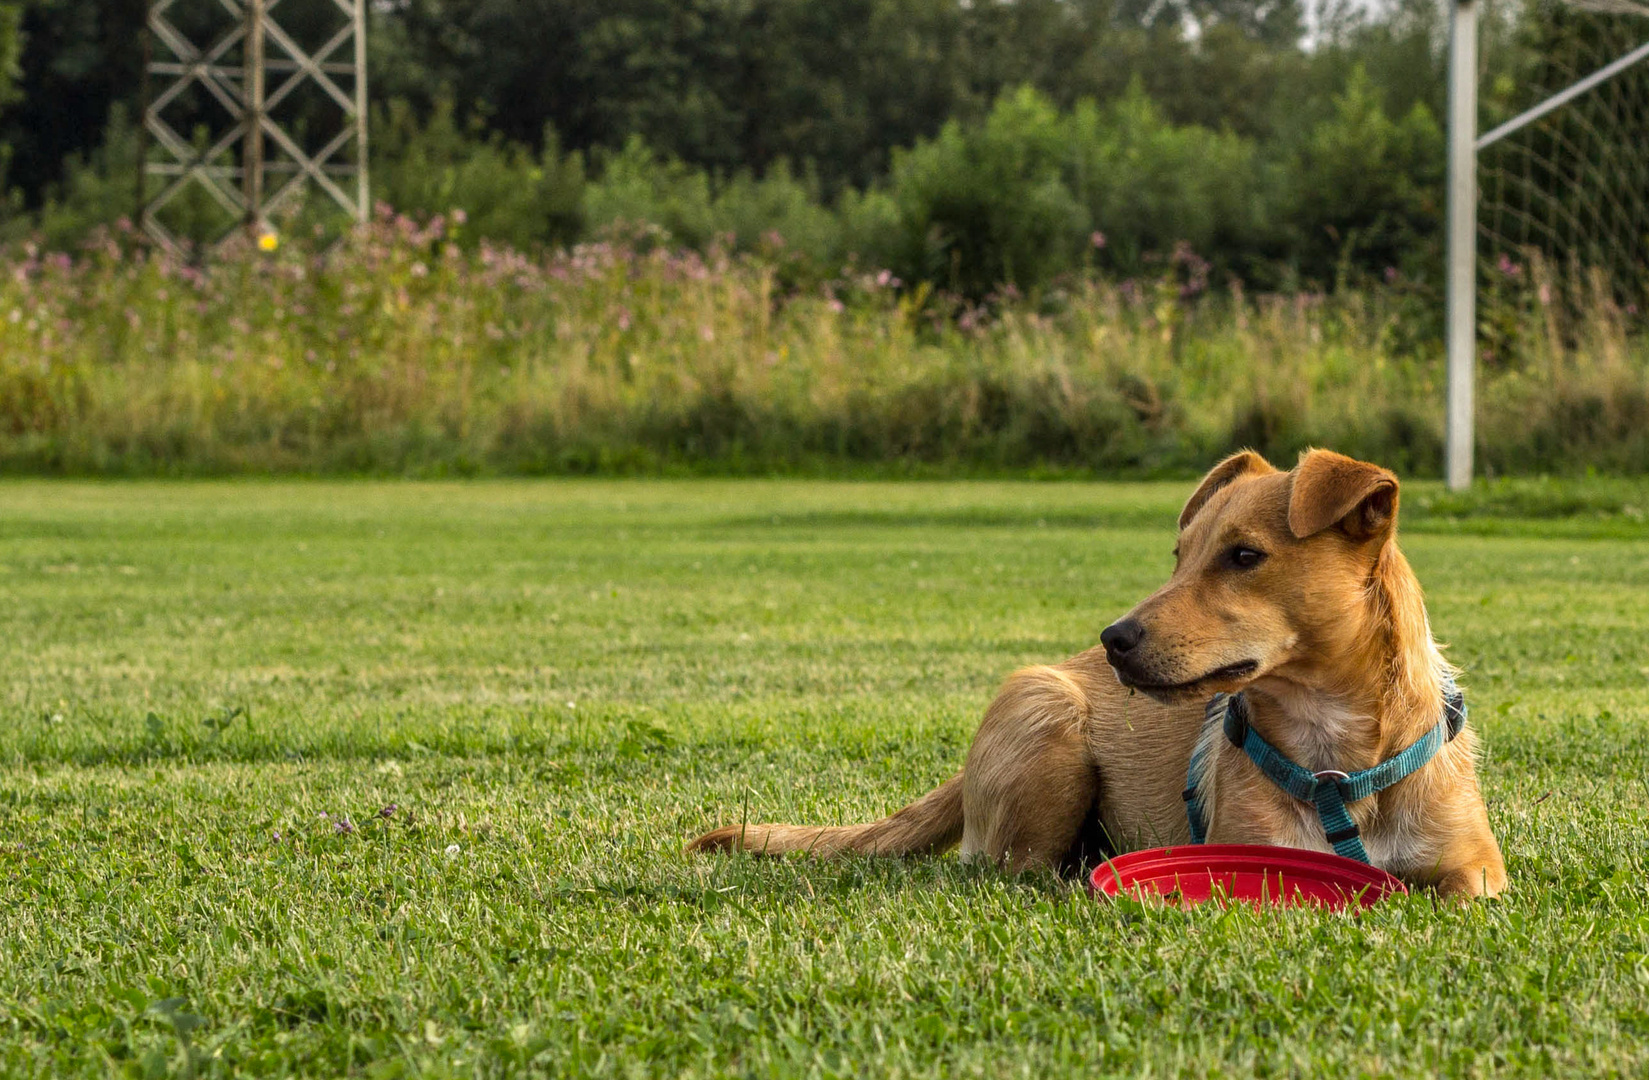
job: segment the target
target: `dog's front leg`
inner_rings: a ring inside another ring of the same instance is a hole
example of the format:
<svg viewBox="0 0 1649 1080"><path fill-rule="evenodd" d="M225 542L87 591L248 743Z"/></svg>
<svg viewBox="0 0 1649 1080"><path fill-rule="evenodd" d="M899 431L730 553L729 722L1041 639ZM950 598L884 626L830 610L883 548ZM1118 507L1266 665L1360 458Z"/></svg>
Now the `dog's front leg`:
<svg viewBox="0 0 1649 1080"><path fill-rule="evenodd" d="M1433 863L1430 873L1420 874L1418 883L1435 887L1440 895L1463 900L1480 897L1494 897L1506 887L1507 877L1500 848L1491 830L1483 804L1473 790L1471 799L1461 799L1436 824L1443 826L1439 855Z"/></svg>
<svg viewBox="0 0 1649 1080"><path fill-rule="evenodd" d="M1507 878L1499 846L1484 826L1483 835L1464 838L1461 843L1452 846L1440 865L1441 873L1434 883L1439 895L1463 900L1498 895L1506 886Z"/></svg>

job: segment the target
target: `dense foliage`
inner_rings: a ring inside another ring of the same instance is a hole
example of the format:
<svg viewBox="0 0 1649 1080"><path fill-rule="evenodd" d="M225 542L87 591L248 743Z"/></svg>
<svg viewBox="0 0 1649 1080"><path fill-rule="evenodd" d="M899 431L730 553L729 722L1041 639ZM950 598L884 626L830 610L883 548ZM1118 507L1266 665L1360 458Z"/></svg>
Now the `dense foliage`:
<svg viewBox="0 0 1649 1080"><path fill-rule="evenodd" d="M946 0L703 0L399 0L371 5L375 193L401 210L425 219L460 207L472 217L471 233L524 249L605 237L642 224L663 230L658 240L705 250L719 238L750 252L783 238L788 275L816 282L837 274L848 259L979 299L1003 283L1034 290L1084 267L1137 277L1188 247L1215 275L1267 288L1334 287L1349 276L1436 281L1441 201L1442 12L1426 0L1401 0L1389 6L1324 5L1308 30L1300 0L1040 0L976 4ZM27 0L21 99L0 116L0 140L12 149L10 236L42 230L48 245L72 247L88 228L132 213L138 145L129 122L139 103L141 0L109 5ZM1509 107L1518 73L1539 58L1526 44L1558 18L1541 8L1491 19L1484 39L1489 113ZM331 3L288 0L280 14L300 41L319 39L338 14ZM180 3L168 17L208 26L216 5Z"/></svg>

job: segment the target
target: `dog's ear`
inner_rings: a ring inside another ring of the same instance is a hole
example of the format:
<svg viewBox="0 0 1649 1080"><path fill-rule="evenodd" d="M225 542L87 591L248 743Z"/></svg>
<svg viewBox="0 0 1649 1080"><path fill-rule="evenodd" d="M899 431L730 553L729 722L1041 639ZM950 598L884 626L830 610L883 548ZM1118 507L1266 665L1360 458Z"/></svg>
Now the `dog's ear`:
<svg viewBox="0 0 1649 1080"><path fill-rule="evenodd" d="M1279 471L1254 450L1243 450L1228 457L1213 467L1187 502L1178 520L1178 528L1183 531L1213 495L1243 475L1275 473Z"/></svg>
<svg viewBox="0 0 1649 1080"><path fill-rule="evenodd" d="M1328 451L1314 449L1303 453L1293 472L1288 518L1291 531L1298 539L1312 536L1331 527L1337 527L1358 542L1389 536L1395 525L1398 509L1398 479L1390 470Z"/></svg>

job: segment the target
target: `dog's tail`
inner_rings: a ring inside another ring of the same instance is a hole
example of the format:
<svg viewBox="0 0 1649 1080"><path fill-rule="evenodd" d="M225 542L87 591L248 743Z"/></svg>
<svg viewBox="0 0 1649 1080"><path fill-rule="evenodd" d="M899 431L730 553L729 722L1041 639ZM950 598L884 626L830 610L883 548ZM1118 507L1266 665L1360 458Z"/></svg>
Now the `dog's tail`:
<svg viewBox="0 0 1649 1080"><path fill-rule="evenodd" d="M687 845L688 852L743 851L774 855L800 850L824 857L849 852L888 856L898 856L937 852L956 844L963 832L963 776L960 772L910 805L879 821L860 825L828 827L775 824L740 824L724 826L702 835Z"/></svg>

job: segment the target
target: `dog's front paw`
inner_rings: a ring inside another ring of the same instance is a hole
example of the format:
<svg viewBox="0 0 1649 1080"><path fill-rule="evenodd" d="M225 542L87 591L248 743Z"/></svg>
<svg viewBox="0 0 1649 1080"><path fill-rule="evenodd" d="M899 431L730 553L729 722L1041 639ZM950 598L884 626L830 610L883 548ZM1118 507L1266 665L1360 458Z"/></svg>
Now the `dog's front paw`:
<svg viewBox="0 0 1649 1080"><path fill-rule="evenodd" d="M1502 866L1497 862L1459 868L1443 875L1436 884L1437 893L1445 898L1463 902L1479 898L1493 898L1506 888L1507 878Z"/></svg>

